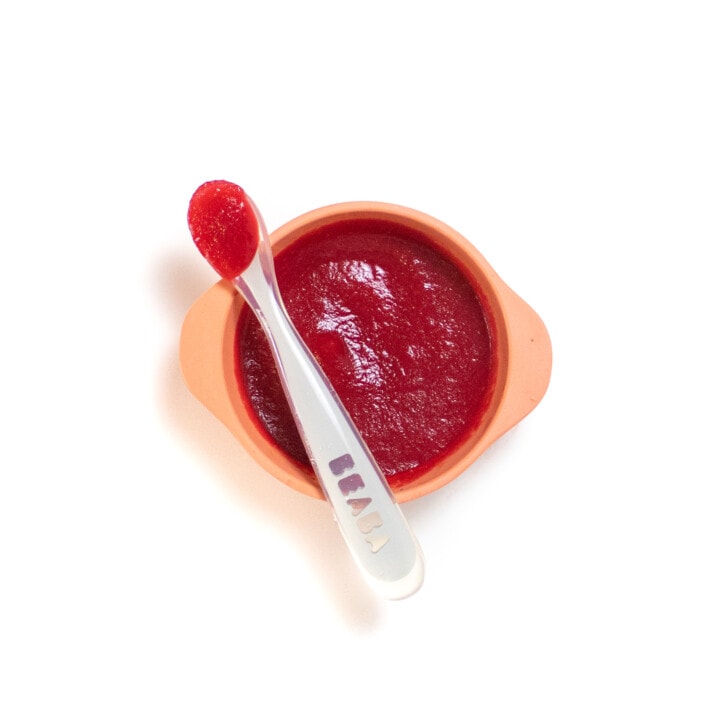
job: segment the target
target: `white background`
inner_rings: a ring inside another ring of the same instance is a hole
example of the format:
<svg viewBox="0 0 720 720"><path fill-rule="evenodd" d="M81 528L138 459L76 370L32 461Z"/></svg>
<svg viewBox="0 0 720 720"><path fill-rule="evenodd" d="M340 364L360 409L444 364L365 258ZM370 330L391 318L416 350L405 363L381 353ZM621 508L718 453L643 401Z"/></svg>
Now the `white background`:
<svg viewBox="0 0 720 720"><path fill-rule="evenodd" d="M300 714L320 718L705 718L720 718L720 465L718 459L718 242L720 238L720 26L717 2L676 1L504 2L156 2L6 2L0 12L0 184L2 355L0 491L0 718L277 718ZM177 362L178 333L186 310L216 278L194 247L185 226L186 203L197 184L220 176L243 184L263 210L269 228L331 202L368 199L405 204L436 216L470 238L500 274L545 320L554 344L551 388L538 409L447 488L404 507L426 553L427 583L416 596L396 604L379 601L361 583L324 504L298 495L259 471L234 439L185 389Z"/></svg>

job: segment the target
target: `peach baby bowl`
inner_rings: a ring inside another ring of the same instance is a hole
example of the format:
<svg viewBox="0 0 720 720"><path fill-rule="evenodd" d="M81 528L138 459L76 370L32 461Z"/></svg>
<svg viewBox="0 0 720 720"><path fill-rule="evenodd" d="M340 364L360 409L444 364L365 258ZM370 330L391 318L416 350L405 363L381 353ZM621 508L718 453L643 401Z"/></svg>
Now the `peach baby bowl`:
<svg viewBox="0 0 720 720"><path fill-rule="evenodd" d="M410 483L393 491L397 500L403 502L426 495L455 479L495 441L532 411L542 398L548 386L552 361L550 340L545 326L536 313L501 280L485 259L469 241L445 224L421 212L395 205L372 202L349 202L321 208L298 217L271 234L272 251L276 254L299 238L321 227L344 220L380 219L397 223L424 234L440 246L486 298L496 326L498 373L491 401L481 423L464 442ZM180 352L181 368L189 389L238 439L260 466L287 485L309 496L325 499L310 470L300 467L260 430L252 410L245 406L236 378L235 359L236 326L244 301L228 281L220 281L198 299L187 314L181 333Z"/></svg>

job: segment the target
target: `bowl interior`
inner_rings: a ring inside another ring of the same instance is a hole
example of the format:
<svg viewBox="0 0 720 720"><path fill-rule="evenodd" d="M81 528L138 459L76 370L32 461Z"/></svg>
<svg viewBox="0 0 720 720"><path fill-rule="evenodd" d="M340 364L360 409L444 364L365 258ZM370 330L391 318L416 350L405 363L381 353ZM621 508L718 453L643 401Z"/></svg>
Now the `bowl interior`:
<svg viewBox="0 0 720 720"><path fill-rule="evenodd" d="M450 453L445 455L410 482L394 491L400 502L422 496L446 484L456 477L482 453L489 443L483 441L503 396L507 379L508 341L502 299L498 296L494 273L482 256L464 237L438 220L410 209L379 203L346 203L319 209L297 218L273 233L271 237L274 252L278 253L303 236L322 227L345 220L379 219L403 225L426 236L450 258L482 298L493 327L497 367L497 375L488 406L479 422ZM236 327L244 303L241 297L235 293L226 319L223 334L223 371L225 387L238 423L236 433L245 446L261 465L273 475L293 488L319 499L322 495L311 472L288 456L259 428L252 409L247 404L237 382L235 370Z"/></svg>

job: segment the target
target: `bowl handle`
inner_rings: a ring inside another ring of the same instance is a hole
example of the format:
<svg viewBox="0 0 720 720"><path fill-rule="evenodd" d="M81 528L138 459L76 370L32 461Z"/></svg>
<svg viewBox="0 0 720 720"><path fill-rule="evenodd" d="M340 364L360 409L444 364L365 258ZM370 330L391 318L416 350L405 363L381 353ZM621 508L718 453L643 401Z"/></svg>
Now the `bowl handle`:
<svg viewBox="0 0 720 720"><path fill-rule="evenodd" d="M552 350L549 334L542 320L532 308L500 279L495 276L495 286L507 330L507 373L504 392L495 415L486 435L487 445L493 442L527 416L539 403L548 388L552 363Z"/></svg>

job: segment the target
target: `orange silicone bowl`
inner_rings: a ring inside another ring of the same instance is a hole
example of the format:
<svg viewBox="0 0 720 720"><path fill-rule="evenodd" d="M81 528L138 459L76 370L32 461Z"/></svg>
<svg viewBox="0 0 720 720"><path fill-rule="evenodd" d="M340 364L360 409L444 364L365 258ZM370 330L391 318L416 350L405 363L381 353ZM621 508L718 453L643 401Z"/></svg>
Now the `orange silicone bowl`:
<svg viewBox="0 0 720 720"><path fill-rule="evenodd" d="M484 258L468 240L445 224L421 212L395 205L372 202L351 202L320 208L294 219L270 235L273 251L277 253L302 236L323 226L350 219L378 219L399 223L424 234L445 250L488 302L495 323L498 361L498 375L491 402L480 424L467 439L451 453L407 485L395 490L395 496L401 502L417 498L440 488L455 478L497 439L526 416L540 401L548 386L551 367L551 345L545 326L537 314L502 281ZM228 281L220 281L199 298L187 314L182 330L180 348L181 367L187 384L192 393L223 422L261 466L272 475L294 489L316 498L324 498L312 474L292 460L259 429L251 409L246 407L238 387L235 370L236 325L244 302Z"/></svg>

